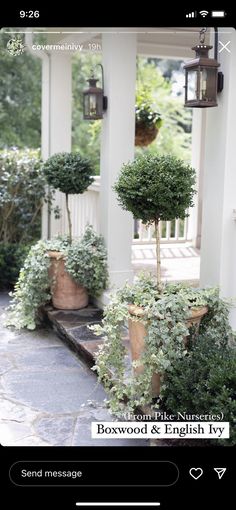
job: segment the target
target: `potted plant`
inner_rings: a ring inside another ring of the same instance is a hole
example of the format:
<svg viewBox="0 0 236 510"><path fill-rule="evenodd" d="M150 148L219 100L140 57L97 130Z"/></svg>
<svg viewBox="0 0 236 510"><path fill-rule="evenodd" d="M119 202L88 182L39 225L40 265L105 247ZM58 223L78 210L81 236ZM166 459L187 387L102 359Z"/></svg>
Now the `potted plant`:
<svg viewBox="0 0 236 510"><path fill-rule="evenodd" d="M135 115L136 113L135 126L135 146L145 147L154 141L162 124L162 119L160 114L155 108L151 94L143 87L139 87L136 96Z"/></svg>
<svg viewBox="0 0 236 510"><path fill-rule="evenodd" d="M156 244L156 281L145 278L135 284L130 288L125 287L124 291L119 291L117 305L115 299L108 312L108 318L111 314L114 325L118 319L117 328L119 323L118 317L128 321L130 342L134 373L150 383L152 387L152 394L157 396L160 392L160 378L165 369L171 362L171 357L181 357L185 352L189 331L192 327L196 336L201 317L207 312L207 298L205 292L186 288L180 285L163 286L161 280L160 235L160 221L170 221L176 218L184 219L188 215L187 209L193 205L195 177L195 170L181 160L169 155L163 156L146 154L139 157L130 163L123 165L118 179L114 186L121 208L132 212L134 217L142 220L144 224L154 223ZM119 350L120 335L118 331L119 341L116 335L116 350ZM105 309L104 331L107 336L106 319L106 311ZM101 373L101 365L98 358L98 366ZM116 305L118 311L116 315Z"/></svg>
<svg viewBox="0 0 236 510"><path fill-rule="evenodd" d="M156 265L157 295L162 294L161 269L160 242L160 221L170 221L177 218L184 219L188 214L187 209L193 205L195 177L195 170L180 160L170 155L166 156L152 155L142 155L134 161L123 166L119 177L114 187L117 194L119 203L123 209L131 211L135 218L140 218L144 224L150 224L154 222L156 246ZM132 319L133 316L141 316L145 313L143 309L131 304L129 308L131 316L129 320L129 325L131 348L135 355L135 359L139 359L145 347L145 343L146 329L138 322ZM203 314L207 312L205 307L193 307L190 320L191 324L198 323Z"/></svg>
<svg viewBox="0 0 236 510"><path fill-rule="evenodd" d="M219 290L212 288L208 289L190 288L180 284L167 284L163 289L161 294L157 294L156 283L151 275L142 273L132 286L127 283L113 295L109 303L105 308L102 324L88 327L97 335L104 336L104 341L97 356L94 368L109 395L109 405L112 411L119 414L128 410L132 412L141 408L150 414L150 405L157 407L166 387L166 375L171 374L173 367L187 355L186 342L187 336L189 345L194 344L199 335L203 333L213 338L222 335L229 329L228 318L229 305L219 298ZM124 326L131 320L140 326L137 337L137 344L131 342L132 364L132 370L129 369L129 354L126 347ZM199 307L208 307L208 313L204 316L199 328L191 324L191 308L193 304ZM130 303L144 313L134 316L130 314Z"/></svg>
<svg viewBox="0 0 236 510"><path fill-rule="evenodd" d="M41 240L31 247L31 249L20 272L19 278L15 286L13 297L10 307L7 325L13 326L18 329L25 328L34 329L43 317L41 311L45 304L49 303L52 297L52 290L48 276L51 260L49 255L51 251L61 254L65 262L65 270L73 281L83 286L88 294L94 297L99 296L106 287L108 279L107 258L106 250L102 236L95 233L92 227L88 225L82 238L74 241L71 245L67 236L59 237L49 240Z"/></svg>
<svg viewBox="0 0 236 510"><path fill-rule="evenodd" d="M58 153L50 157L43 165L43 171L49 185L65 194L69 234L69 243L72 244L72 229L71 214L69 206L69 195L74 194L82 194L94 180L91 176L92 170L90 163L87 159L83 158L79 153ZM65 268L65 254L62 252L50 250L49 255L51 260L51 264L49 270L49 276L51 281L52 297L53 304L55 308L64 309L79 309L88 305L88 293L85 287L74 280Z"/></svg>

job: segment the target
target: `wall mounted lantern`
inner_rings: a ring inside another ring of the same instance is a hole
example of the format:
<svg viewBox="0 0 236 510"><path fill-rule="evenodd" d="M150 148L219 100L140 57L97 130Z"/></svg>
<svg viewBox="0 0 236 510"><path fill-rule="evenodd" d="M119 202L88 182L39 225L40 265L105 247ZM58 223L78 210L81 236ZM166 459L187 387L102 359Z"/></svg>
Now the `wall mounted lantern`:
<svg viewBox="0 0 236 510"><path fill-rule="evenodd" d="M99 81L93 74L88 80L89 86L83 93L83 118L86 120L97 120L103 118L103 113L107 108L107 98L104 94L104 77L103 66L100 64L97 65L101 67L102 75L102 88L97 87L97 82Z"/></svg>
<svg viewBox="0 0 236 510"><path fill-rule="evenodd" d="M205 44L205 38L206 28L202 28L200 31L200 37L199 44L192 48L196 53L195 58L184 65L185 73L185 107L196 107L200 108L217 106L217 94L223 90L223 73L217 71L220 65L217 60L218 54L218 29L215 27L215 37L214 58L209 58L208 52L214 47Z"/></svg>

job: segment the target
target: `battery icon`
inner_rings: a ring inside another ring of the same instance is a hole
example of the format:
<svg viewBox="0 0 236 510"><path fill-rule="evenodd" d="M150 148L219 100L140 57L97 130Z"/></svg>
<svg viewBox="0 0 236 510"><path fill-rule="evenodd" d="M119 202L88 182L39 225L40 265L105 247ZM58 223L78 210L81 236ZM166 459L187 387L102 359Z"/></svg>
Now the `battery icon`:
<svg viewBox="0 0 236 510"><path fill-rule="evenodd" d="M215 17L221 18L225 17L226 14L225 11L212 11L211 14L212 17L217 18Z"/></svg>

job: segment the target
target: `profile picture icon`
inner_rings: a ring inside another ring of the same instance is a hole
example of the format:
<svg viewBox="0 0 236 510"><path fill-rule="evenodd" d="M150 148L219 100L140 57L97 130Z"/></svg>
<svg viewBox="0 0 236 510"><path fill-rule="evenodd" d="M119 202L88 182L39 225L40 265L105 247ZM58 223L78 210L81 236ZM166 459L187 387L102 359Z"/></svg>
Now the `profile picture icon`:
<svg viewBox="0 0 236 510"><path fill-rule="evenodd" d="M25 46L22 39L18 37L19 38L14 38L10 39L7 43L7 50L11 56L17 56L23 54L25 50Z"/></svg>

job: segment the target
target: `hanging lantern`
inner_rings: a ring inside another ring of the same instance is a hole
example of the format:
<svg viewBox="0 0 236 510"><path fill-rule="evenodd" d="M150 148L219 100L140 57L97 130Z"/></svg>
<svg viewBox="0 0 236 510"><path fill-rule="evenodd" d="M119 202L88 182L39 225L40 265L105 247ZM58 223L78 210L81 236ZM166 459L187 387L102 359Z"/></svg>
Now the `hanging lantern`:
<svg viewBox="0 0 236 510"><path fill-rule="evenodd" d="M222 73L218 73L218 69L220 65L217 60L217 58L209 58L208 52L214 47L205 44L205 35L206 29L202 29L200 32L200 43L192 48L196 53L195 58L184 65L185 73L185 107L197 107L201 108L208 107L213 107L217 106L217 92L220 92L223 88L223 77ZM217 57L217 48L215 48L215 57Z"/></svg>
<svg viewBox="0 0 236 510"><path fill-rule="evenodd" d="M93 76L88 80L89 86L83 93L83 118L86 120L97 120L103 118L103 113L107 108L107 98L104 94L104 87L103 68L101 64L97 64L102 68L102 88L98 87L97 86L98 79Z"/></svg>

